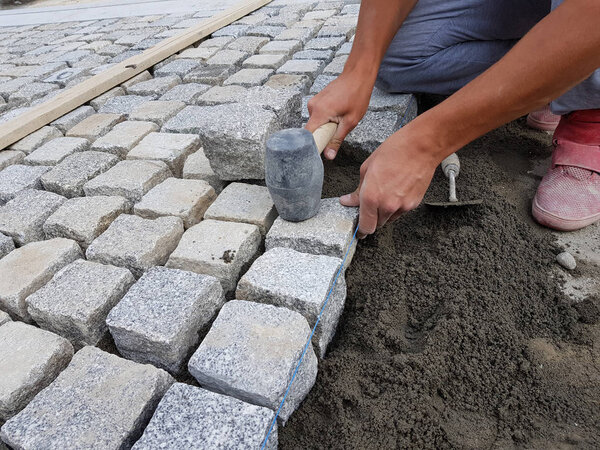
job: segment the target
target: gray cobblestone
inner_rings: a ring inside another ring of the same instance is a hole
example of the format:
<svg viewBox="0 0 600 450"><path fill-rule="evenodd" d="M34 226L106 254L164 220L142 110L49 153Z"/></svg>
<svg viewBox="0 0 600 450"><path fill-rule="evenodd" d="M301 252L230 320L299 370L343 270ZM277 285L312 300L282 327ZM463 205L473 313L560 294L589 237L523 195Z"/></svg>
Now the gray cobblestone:
<svg viewBox="0 0 600 450"><path fill-rule="evenodd" d="M215 47L199 47L197 48L190 48L186 49L176 56L177 59L186 59L199 60L204 61L214 55L219 49Z"/></svg>
<svg viewBox="0 0 600 450"><path fill-rule="evenodd" d="M168 90L182 82L181 78L176 75L165 76L159 77L146 81L135 84L133 86L126 88L129 94L145 96L153 96L161 95L167 92Z"/></svg>
<svg viewBox="0 0 600 450"><path fill-rule="evenodd" d="M285 27L281 26L258 25L258 26L253 27L246 32L247 35L252 36L257 36L273 38L285 30Z"/></svg>
<svg viewBox="0 0 600 450"><path fill-rule="evenodd" d="M214 37L206 40L199 44L197 48L217 48L219 49L224 47L235 39L231 36L223 36L221 37Z"/></svg>
<svg viewBox="0 0 600 450"><path fill-rule="evenodd" d="M300 74L306 75L313 78L320 73L325 63L321 60L289 60L282 66L277 70L277 73Z"/></svg>
<svg viewBox="0 0 600 450"><path fill-rule="evenodd" d="M244 36L236 39L228 44L227 48L229 49L241 51L250 54L256 53L260 48L269 42L269 39L265 37L253 36Z"/></svg>
<svg viewBox="0 0 600 450"><path fill-rule="evenodd" d="M89 106L82 106L55 120L50 125L58 129L60 132L65 133L77 124L95 113L94 107Z"/></svg>
<svg viewBox="0 0 600 450"><path fill-rule="evenodd" d="M42 175L41 181L45 189L51 191L69 198L83 196L84 194L84 186L88 180L107 170L115 164L118 160L117 156L106 153L94 151L86 151L73 154L67 157L48 172Z"/></svg>
<svg viewBox="0 0 600 450"><path fill-rule="evenodd" d="M228 36L237 37L244 35L251 26L245 25L236 25L232 24L224 27L214 32L212 35L214 37Z"/></svg>
<svg viewBox="0 0 600 450"><path fill-rule="evenodd" d="M207 219L190 228L185 232L178 245L169 258L166 267L180 269L213 276L219 279L225 293L234 291L243 266L251 262L254 258L261 242L261 236L258 227L250 224L218 221Z"/></svg>
<svg viewBox="0 0 600 450"><path fill-rule="evenodd" d="M307 89L311 82L310 78L306 75L288 74L275 74L265 83L265 87L268 87L279 90L297 90L303 92Z"/></svg>
<svg viewBox="0 0 600 450"><path fill-rule="evenodd" d="M55 274L51 281L26 299L28 312L40 327L69 339L75 347L81 347L87 345L97 345L104 337L108 330L105 321L110 309L116 305L136 280L128 269L78 259Z"/></svg>
<svg viewBox="0 0 600 450"><path fill-rule="evenodd" d="M172 252L176 247L184 231L182 220L175 217L162 217L151 220L132 215L121 214L108 228L104 233L94 240L86 250L86 259L106 264L110 264L129 269L136 277L140 277L144 272L157 265L164 265Z"/></svg>
<svg viewBox="0 0 600 450"><path fill-rule="evenodd" d="M309 49L320 50L336 50L346 41L345 37L340 36L338 37L318 37L311 40L307 42L305 46L305 50L311 50Z"/></svg>
<svg viewBox="0 0 600 450"><path fill-rule="evenodd" d="M205 154L202 148L188 156L184 164L183 171L183 179L192 179L203 180L209 183L217 193L221 192L224 186L224 182L219 178L213 170L208 159Z"/></svg>
<svg viewBox="0 0 600 450"><path fill-rule="evenodd" d="M0 232L4 234L12 237L16 244L21 246L31 242L44 240L45 236L43 229L43 225L46 220L66 199L54 193L37 190L24 190L4 205L0 207Z"/></svg>
<svg viewBox="0 0 600 450"><path fill-rule="evenodd" d="M11 165L20 163L25 157L25 153L20 151L10 150L0 151L0 171L7 167Z"/></svg>
<svg viewBox="0 0 600 450"><path fill-rule="evenodd" d="M316 94L323 90L326 86L336 79L338 77L331 75L319 75L315 80L309 92L311 94Z"/></svg>
<svg viewBox="0 0 600 450"><path fill-rule="evenodd" d="M211 86L207 84L191 83L185 83L174 87L158 99L162 101L173 101L182 102L186 104L195 104L200 96L208 90Z"/></svg>
<svg viewBox="0 0 600 450"><path fill-rule="evenodd" d="M24 159L24 163L30 165L54 165L59 163L66 157L76 152L84 151L89 148L89 141L83 138L69 137L61 137L48 141L36 150L31 153Z"/></svg>
<svg viewBox="0 0 600 450"><path fill-rule="evenodd" d="M277 35L274 39L281 40L295 40L299 41L304 44L316 35L316 27L309 28L301 27L294 27L286 29Z"/></svg>
<svg viewBox="0 0 600 450"><path fill-rule="evenodd" d="M45 126L30 134L12 145L9 149L21 151L27 154L31 153L37 148L50 140L58 137L62 137L62 133L55 128L50 126Z"/></svg>
<svg viewBox="0 0 600 450"><path fill-rule="evenodd" d="M199 340L199 332L208 326L224 303L224 295L219 281L213 277L180 270L157 267L153 267L140 278L124 297L110 312L107 318L107 324L120 353L129 359L142 363L149 363L174 373L180 373L192 351L197 347Z"/></svg>
<svg viewBox="0 0 600 450"><path fill-rule="evenodd" d="M0 311L0 326L6 324L4 323L12 322L12 319L11 319L9 314L3 311ZM7 450L7 448L4 448L0 447L0 449L5 450ZM0 255L2 254L0 249Z"/></svg>
<svg viewBox="0 0 600 450"><path fill-rule="evenodd" d="M90 101L90 105L96 110L98 110L111 98L118 96L125 95L125 90L121 87L116 87L111 89L103 94Z"/></svg>
<svg viewBox="0 0 600 450"><path fill-rule="evenodd" d="M295 40L275 40L268 43L261 48L259 53L264 54L284 54L289 55L301 49L302 45L301 41Z"/></svg>
<svg viewBox="0 0 600 450"><path fill-rule="evenodd" d="M169 76L176 75L180 77L183 77L201 65L199 61L188 59L176 59L164 66L154 71L154 75L158 77Z"/></svg>
<svg viewBox="0 0 600 450"><path fill-rule="evenodd" d="M343 70L345 64L348 57L347 55L342 55L340 56L336 56L331 63L326 66L323 72L324 74L328 74L339 75Z"/></svg>
<svg viewBox="0 0 600 450"><path fill-rule="evenodd" d="M248 89L242 86L236 85L228 85L226 86L215 86L211 88L205 93L199 97L198 104L203 105L216 105L226 103L235 103L239 100L247 96Z"/></svg>
<svg viewBox="0 0 600 450"><path fill-rule="evenodd" d="M123 159L131 149L136 145L148 134L154 131L158 131L159 127L155 123L140 121L127 121L118 124L109 132L95 141L92 146L92 150L105 152L113 154ZM141 106L147 105L152 102L148 102ZM134 118L132 113L132 120Z"/></svg>
<svg viewBox="0 0 600 450"><path fill-rule="evenodd" d="M98 109L99 113L110 114L117 114L126 116L130 114L134 109L147 102L154 100L156 96L123 95L124 96L117 96L109 99Z"/></svg>
<svg viewBox="0 0 600 450"><path fill-rule="evenodd" d="M162 101L148 101L135 108L131 113L129 117L131 120L150 121L160 127L168 120L176 115L179 111L185 107L185 103L178 101Z"/></svg>
<svg viewBox="0 0 600 450"><path fill-rule="evenodd" d="M301 315L288 309L244 301L234 300L224 305L208 334L190 360L189 365L190 372L202 386L251 403L277 410L286 390L310 332L306 319ZM309 347L279 415L280 424L284 424L308 393L315 382L317 371L317 359L311 346ZM268 333L256 333L260 330L268 330Z"/></svg>
<svg viewBox="0 0 600 450"><path fill-rule="evenodd" d="M221 84L233 71L233 67L228 65L214 65L212 66L203 66L191 72L184 77L184 82L195 82L212 85Z"/></svg>
<svg viewBox="0 0 600 450"><path fill-rule="evenodd" d="M265 68L276 69L280 67L283 63L289 59L287 55L283 54L260 54L258 55L254 55L245 60L242 65L243 67L252 68Z"/></svg>
<svg viewBox="0 0 600 450"><path fill-rule="evenodd" d="M293 59L297 59L301 60L306 59L318 60L331 61L334 54L332 50L305 50L297 52L293 55Z"/></svg>
<svg viewBox="0 0 600 450"><path fill-rule="evenodd" d="M224 66L222 65L235 66L241 64L241 62L249 56L247 52L236 50L224 49L216 53L210 58L206 62L206 64L211 65Z"/></svg>
<svg viewBox="0 0 600 450"><path fill-rule="evenodd" d="M154 132L149 134L135 147L128 153L127 159L156 160L165 162L176 176L181 176L183 165L187 156L197 150L200 145L200 141L197 135L193 134L182 134L160 133Z"/></svg>
<svg viewBox="0 0 600 450"><path fill-rule="evenodd" d="M44 80L45 83L54 83L59 86L64 87L69 83L74 80L79 80L83 76L87 74L88 70L85 68L66 68L55 72L45 79Z"/></svg>
<svg viewBox="0 0 600 450"><path fill-rule="evenodd" d="M343 144L343 151L349 151L356 157L363 159L367 157L381 145L385 139L398 130L399 126L399 117L397 113L393 111L368 111L359 123L346 137Z"/></svg>
<svg viewBox="0 0 600 450"><path fill-rule="evenodd" d="M256 86L264 84L273 72L274 71L270 69L258 68L244 68L230 76L227 80L224 81L224 85L228 85L233 84L245 86Z"/></svg>
<svg viewBox="0 0 600 450"><path fill-rule="evenodd" d="M124 82L120 85L124 90L126 90L135 85L142 82L148 81L153 79L152 75L147 69Z"/></svg>
<svg viewBox="0 0 600 450"><path fill-rule="evenodd" d="M110 131L116 124L122 122L125 117L121 114L110 114L98 113L87 117L72 128L66 133L66 136L81 137L93 141L99 137L104 135Z"/></svg>
<svg viewBox="0 0 600 450"><path fill-rule="evenodd" d="M131 209L131 203L121 196L93 196L68 199L44 222L43 229L47 238L62 237L77 241L82 248L86 249L93 240L105 231L112 222L122 213L128 213Z"/></svg>
<svg viewBox="0 0 600 450"><path fill-rule="evenodd" d="M52 168L48 166L28 166L19 164L15 164L7 167L0 171L0 205L4 204L16 196L20 192L26 189L38 189L42 187L40 178Z"/></svg>
<svg viewBox="0 0 600 450"><path fill-rule="evenodd" d="M1 259L15 249L14 241L11 237L3 235L4 234L0 233L0 259ZM0 320L0 325L2 324L2 320ZM0 312L1 313L5 314L7 313Z"/></svg>

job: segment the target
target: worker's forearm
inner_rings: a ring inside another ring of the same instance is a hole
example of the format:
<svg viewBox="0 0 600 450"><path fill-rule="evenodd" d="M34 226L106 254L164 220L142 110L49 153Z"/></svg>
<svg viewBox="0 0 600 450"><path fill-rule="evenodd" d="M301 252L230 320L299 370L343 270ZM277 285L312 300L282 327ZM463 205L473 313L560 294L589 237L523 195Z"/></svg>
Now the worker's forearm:
<svg viewBox="0 0 600 450"><path fill-rule="evenodd" d="M408 127L429 142L439 153L436 157L442 158L489 131L544 105L588 77L600 64L600 28L597 21L600 16L600 2L584 0L565 0L565 2L539 23L497 63L477 78L439 105L414 120Z"/></svg>
<svg viewBox="0 0 600 450"><path fill-rule="evenodd" d="M388 48L397 31L417 2L417 0L363 0L361 4L356 33L352 49L344 69L344 73L356 75L363 79L369 79L374 83L379 67Z"/></svg>

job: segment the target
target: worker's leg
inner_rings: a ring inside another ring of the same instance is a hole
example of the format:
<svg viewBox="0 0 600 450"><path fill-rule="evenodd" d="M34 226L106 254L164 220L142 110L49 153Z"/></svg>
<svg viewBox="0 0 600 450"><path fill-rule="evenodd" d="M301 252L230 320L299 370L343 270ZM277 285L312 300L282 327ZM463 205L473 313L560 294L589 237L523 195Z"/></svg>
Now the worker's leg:
<svg viewBox="0 0 600 450"><path fill-rule="evenodd" d="M586 80L552 102L552 111L562 116L553 138L554 148L551 167L541 181L533 201L532 209L533 215L538 222L555 229L566 231L582 228L600 219L600 72L598 69ZM557 7L561 0L553 0L553 8Z"/></svg>
<svg viewBox="0 0 600 450"><path fill-rule="evenodd" d="M396 35L387 52L379 72L378 87L390 92L450 94L459 89L497 61L534 25L550 11L550 0L420 0Z"/></svg>

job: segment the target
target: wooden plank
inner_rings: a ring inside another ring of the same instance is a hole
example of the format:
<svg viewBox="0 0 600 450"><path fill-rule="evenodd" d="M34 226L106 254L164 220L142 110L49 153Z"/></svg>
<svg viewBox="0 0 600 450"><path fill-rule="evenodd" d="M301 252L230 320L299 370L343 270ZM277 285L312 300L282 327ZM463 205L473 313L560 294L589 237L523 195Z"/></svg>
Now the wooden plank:
<svg viewBox="0 0 600 450"><path fill-rule="evenodd" d="M4 149L33 132L149 68L170 56L182 50L219 29L271 2L273 0L244 0L228 9L177 35L167 39L139 54L119 63L105 71L90 78L66 90L49 100L16 117L5 123L0 125L0 150Z"/></svg>

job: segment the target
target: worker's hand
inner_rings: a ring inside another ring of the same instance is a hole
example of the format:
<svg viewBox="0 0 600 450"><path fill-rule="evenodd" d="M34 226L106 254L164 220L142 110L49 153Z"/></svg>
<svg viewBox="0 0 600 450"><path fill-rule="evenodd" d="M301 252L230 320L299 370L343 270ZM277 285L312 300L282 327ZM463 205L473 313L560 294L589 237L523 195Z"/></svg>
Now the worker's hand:
<svg viewBox="0 0 600 450"><path fill-rule="evenodd" d="M358 237L362 238L373 233L388 222L396 219L403 213L414 209L420 204L431 181L436 168L443 157L434 152L432 148L422 144L419 139L415 139L401 129L389 138L361 165L359 186L353 193L342 196L339 201L346 206L359 207L359 226Z"/></svg>
<svg viewBox="0 0 600 450"><path fill-rule="evenodd" d="M308 107L310 118L305 128L312 133L321 126L329 122L337 123L338 127L334 136L325 148L324 153L325 157L330 160L335 158L342 142L346 136L361 120L367 110L373 88L373 83L358 75L341 73L342 74L308 102Z"/></svg>

